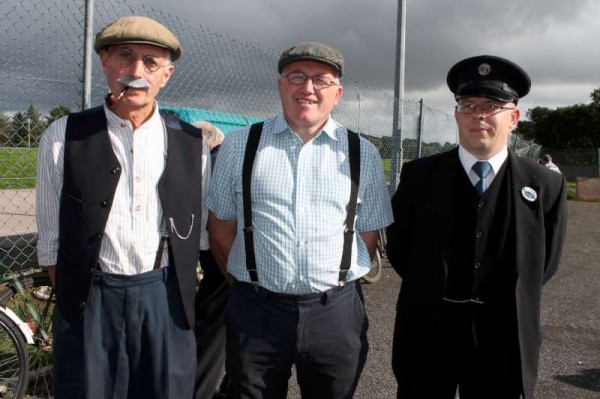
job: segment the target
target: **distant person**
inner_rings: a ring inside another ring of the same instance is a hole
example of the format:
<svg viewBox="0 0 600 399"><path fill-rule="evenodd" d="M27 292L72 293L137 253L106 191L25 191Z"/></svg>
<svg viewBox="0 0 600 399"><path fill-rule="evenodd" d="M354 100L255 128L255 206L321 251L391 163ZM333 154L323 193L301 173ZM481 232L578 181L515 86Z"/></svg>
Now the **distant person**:
<svg viewBox="0 0 600 399"><path fill-rule="evenodd" d="M542 158L542 164L547 168L555 172L560 173L562 173L561 172L557 165L553 163L552 158L550 154L544 154Z"/></svg>
<svg viewBox="0 0 600 399"><path fill-rule="evenodd" d="M109 91L104 105L67 116L51 123L40 142L37 184L38 261L47 268L58 299L53 321L54 393L56 398L144 398L163 399L193 397L195 365L194 305L203 193L210 170L202 166L203 139L198 129L160 111L155 99L161 88L167 84L174 70L173 62L181 57L181 46L173 33L157 21L141 16L128 16L112 21L97 34L94 49L98 53Z"/></svg>
<svg viewBox="0 0 600 399"><path fill-rule="evenodd" d="M199 257L202 270L202 278L199 284L195 302L196 318L196 340L197 360L195 390L194 399L213 399L219 380L222 376L225 360L225 338L226 334L223 319L225 308L229 295L230 287L219 267L210 249L208 234L203 230L201 237ZM206 152L210 151L211 157L211 169L215 165L218 149L224 136L220 129L206 121L192 123L201 130L206 144ZM219 397L225 397L228 385L226 377L219 390ZM206 215L203 211L203 221L209 210L205 208Z"/></svg>
<svg viewBox="0 0 600 399"><path fill-rule="evenodd" d="M340 82L343 72L343 59L339 51L320 43L303 43L285 50L279 57L277 82L283 113L264 122L230 132L223 141L208 198L211 249L223 271L229 274L233 285L225 315L227 331L226 369L231 379L230 394L235 398L286 398L292 365L295 367L302 397L336 399L352 397L366 360L368 323L358 280L369 271L378 236L378 230L390 224L392 217L381 159L377 150L371 143L346 129L331 117L331 112L338 103L343 90Z"/></svg>
<svg viewBox="0 0 600 399"><path fill-rule="evenodd" d="M537 376L541 342L540 307L542 287L555 273L559 265L566 225L566 182L562 176L544 169L530 160L518 157L507 148L508 134L521 117L516 102L530 91L530 79L526 72L511 61L496 56L477 56L460 61L450 69L446 80L457 102L455 116L459 132L459 147L450 151L406 163L402 168L400 184L392 200L395 222L389 227L387 253L392 265L403 279L398 301L392 359L394 373L398 382L398 399L454 399L458 389L461 399L532 399Z"/></svg>
<svg viewBox="0 0 600 399"><path fill-rule="evenodd" d="M212 124L206 121L199 121L192 124L201 129L204 138L208 145L210 151L212 164L211 164L213 169L216 162L217 155L224 137L225 137L223 133L219 128Z"/></svg>

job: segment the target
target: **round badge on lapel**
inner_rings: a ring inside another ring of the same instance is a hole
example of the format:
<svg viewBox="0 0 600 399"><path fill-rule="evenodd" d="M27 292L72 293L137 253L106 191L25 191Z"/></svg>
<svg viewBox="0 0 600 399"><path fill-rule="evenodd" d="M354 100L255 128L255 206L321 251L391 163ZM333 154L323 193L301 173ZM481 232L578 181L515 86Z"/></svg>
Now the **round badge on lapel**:
<svg viewBox="0 0 600 399"><path fill-rule="evenodd" d="M521 189L521 193L522 197L528 201L533 202L537 199L537 192L533 189L530 187L526 186Z"/></svg>

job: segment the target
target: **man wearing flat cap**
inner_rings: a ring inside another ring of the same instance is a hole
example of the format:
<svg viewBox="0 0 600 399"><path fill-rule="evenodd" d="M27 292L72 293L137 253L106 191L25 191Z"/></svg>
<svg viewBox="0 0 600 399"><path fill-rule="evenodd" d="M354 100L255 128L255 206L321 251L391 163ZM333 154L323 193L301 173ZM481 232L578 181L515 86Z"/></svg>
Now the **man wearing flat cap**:
<svg viewBox="0 0 600 399"><path fill-rule="evenodd" d="M195 366L194 301L202 206L202 186L210 175L208 149L203 143L200 130L160 112L155 97L167 83L174 69L172 62L181 57L181 47L172 32L158 22L146 17L130 16L115 20L97 34L94 48L99 56L109 90L105 105L69 115L53 123L43 135L39 150L37 188L38 264L47 266L57 297L53 320L54 356L54 386L56 398L192 398Z"/></svg>
<svg viewBox="0 0 600 399"><path fill-rule="evenodd" d="M402 168L400 184L392 201L395 221L388 230L388 258L403 280L398 301L393 350L393 368L398 384L398 398L453 399L458 389L461 399L490 398L507 399L532 398L537 375L541 341L540 308L542 287L558 269L566 223L566 184L564 178L527 159L519 158L507 148L508 135L519 119L518 100L528 93L531 81L525 71L513 62L494 56L477 56L460 61L449 70L447 82L457 102L455 114L459 132L459 147L454 150L406 163Z"/></svg>
<svg viewBox="0 0 600 399"><path fill-rule="evenodd" d="M380 156L372 144L342 126L330 116L343 91L340 81L343 71L343 57L338 51L322 44L311 42L294 46L282 52L278 64L278 86L283 113L258 124L229 133L223 142L207 200L211 248L222 269L231 279L232 287L225 313L226 333L226 368L231 380L231 394L237 398L286 398L292 364L296 367L302 398L351 398L365 363L367 351L367 320L357 279L368 272L378 236L377 230L391 224L392 217Z"/></svg>

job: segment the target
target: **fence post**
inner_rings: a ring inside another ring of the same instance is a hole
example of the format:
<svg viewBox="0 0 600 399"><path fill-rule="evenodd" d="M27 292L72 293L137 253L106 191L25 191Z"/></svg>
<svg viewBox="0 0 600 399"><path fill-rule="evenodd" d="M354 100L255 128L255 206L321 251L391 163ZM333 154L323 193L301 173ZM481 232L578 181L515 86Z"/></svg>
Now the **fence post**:
<svg viewBox="0 0 600 399"><path fill-rule="evenodd" d="M417 136L417 158L421 158L422 154L421 155L422 147L422 133L424 117L423 114L424 103L423 99L420 99L419 104L420 102L419 121Z"/></svg>
<svg viewBox="0 0 600 399"><path fill-rule="evenodd" d="M82 110L90 108L91 100L91 81L92 59L92 49L93 27L93 0L85 0L85 19L86 17L84 28L84 51L82 89L82 102L81 104Z"/></svg>
<svg viewBox="0 0 600 399"><path fill-rule="evenodd" d="M395 79L394 96L393 125L392 139L399 141L397 151L392 151L392 161L391 165L392 183L389 188L391 196L400 182L400 173L403 161L403 152L402 133L404 115L403 114L404 90L405 45L406 21L406 0L398 0L397 28L396 47Z"/></svg>

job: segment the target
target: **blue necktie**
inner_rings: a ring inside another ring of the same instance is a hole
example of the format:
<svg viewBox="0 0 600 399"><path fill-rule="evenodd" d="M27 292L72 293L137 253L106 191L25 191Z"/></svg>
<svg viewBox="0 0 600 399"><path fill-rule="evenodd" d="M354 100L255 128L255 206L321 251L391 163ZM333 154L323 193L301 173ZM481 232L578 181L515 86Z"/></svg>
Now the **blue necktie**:
<svg viewBox="0 0 600 399"><path fill-rule="evenodd" d="M489 162L485 161L479 161L474 164L472 168L479 178L480 178L475 187L476 190L480 196L486 191L487 187L487 176L491 170L491 166Z"/></svg>

